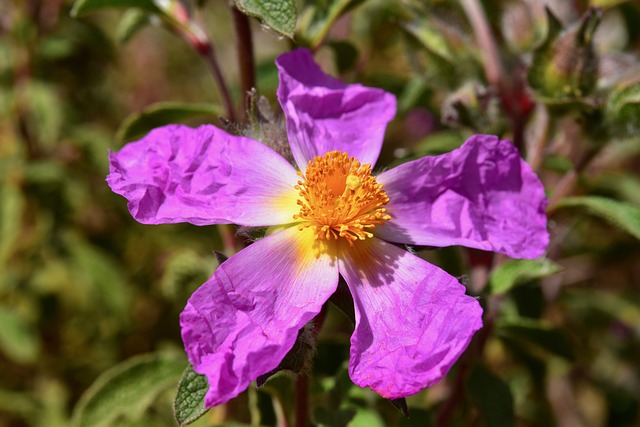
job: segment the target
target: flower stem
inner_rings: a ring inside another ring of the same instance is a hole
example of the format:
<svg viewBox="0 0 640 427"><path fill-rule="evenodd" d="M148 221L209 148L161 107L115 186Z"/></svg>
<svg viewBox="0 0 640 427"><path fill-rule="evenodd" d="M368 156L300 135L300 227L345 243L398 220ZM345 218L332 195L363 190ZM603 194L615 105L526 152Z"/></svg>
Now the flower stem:
<svg viewBox="0 0 640 427"><path fill-rule="evenodd" d="M234 226L229 224L218 224L217 228L222 241L224 256L230 257L241 250L242 246L238 242L236 238L235 233Z"/></svg>
<svg viewBox="0 0 640 427"><path fill-rule="evenodd" d="M231 11L233 18L234 26L236 34L236 42L239 65L241 89L244 101L242 117L249 111L249 99L247 94L255 87L256 83L254 52L251 29L248 17L234 6L231 6Z"/></svg>
<svg viewBox="0 0 640 427"><path fill-rule="evenodd" d="M461 0L460 2L470 22L477 42L482 52L484 52L484 58L483 65L488 83L496 88L500 88L501 77L503 73L498 51L495 43L484 11L478 0Z"/></svg>
<svg viewBox="0 0 640 427"><path fill-rule="evenodd" d="M228 87L217 60L213 44L209 43L206 49L198 50L206 60L210 67L217 87L228 119L234 123L236 120L236 115Z"/></svg>
<svg viewBox="0 0 640 427"><path fill-rule="evenodd" d="M572 192L580 175L600 151L602 145L598 145L591 148L582 155L575 164L574 168L567 172L556 186L554 191L550 197L547 212L548 215L552 215L555 211L555 205L563 198Z"/></svg>
<svg viewBox="0 0 640 427"><path fill-rule="evenodd" d="M296 376L295 391L295 418L294 427L307 427L309 419L309 376L305 372L301 372Z"/></svg>
<svg viewBox="0 0 640 427"><path fill-rule="evenodd" d="M535 131L532 137L532 142L527 153L527 161L535 172L539 171L544 160L544 154L549 138L549 113L547 107L543 104L537 104L536 111L533 127Z"/></svg>
<svg viewBox="0 0 640 427"><path fill-rule="evenodd" d="M483 54L483 65L485 76L489 85L497 90L503 111L508 115L511 120L512 142L523 155L525 146L524 137L525 125L531 110L532 104L527 95L524 80L524 69L520 68L505 74L497 46L485 13L479 0L461 0L460 3L466 14L473 30L476 41Z"/></svg>

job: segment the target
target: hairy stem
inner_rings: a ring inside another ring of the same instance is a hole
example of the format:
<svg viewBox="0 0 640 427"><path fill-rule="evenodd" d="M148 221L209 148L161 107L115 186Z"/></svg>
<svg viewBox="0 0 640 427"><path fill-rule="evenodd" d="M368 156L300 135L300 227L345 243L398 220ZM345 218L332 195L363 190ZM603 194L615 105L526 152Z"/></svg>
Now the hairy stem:
<svg viewBox="0 0 640 427"><path fill-rule="evenodd" d="M240 116L244 116L249 110L249 98L247 94L255 87L256 83L254 52L251 29L248 17L234 6L230 6L233 18L236 35L236 43L239 66L241 88L244 101L243 110Z"/></svg>
<svg viewBox="0 0 640 427"><path fill-rule="evenodd" d="M301 371L296 377L295 390L295 418L294 427L307 427L309 418L309 375Z"/></svg>
<svg viewBox="0 0 640 427"><path fill-rule="evenodd" d="M222 241L224 255L227 257L230 257L241 250L243 246L236 238L234 226L230 224L218 224L217 226L218 232Z"/></svg>

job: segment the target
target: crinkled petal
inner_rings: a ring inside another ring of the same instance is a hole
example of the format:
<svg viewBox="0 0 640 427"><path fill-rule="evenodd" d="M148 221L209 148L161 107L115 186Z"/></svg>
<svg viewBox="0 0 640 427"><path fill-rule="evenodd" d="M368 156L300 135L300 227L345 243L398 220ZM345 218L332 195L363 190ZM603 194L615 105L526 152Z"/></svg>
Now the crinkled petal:
<svg viewBox="0 0 640 427"><path fill-rule="evenodd" d="M394 117L396 109L395 96L380 89L365 87L358 84L348 85L322 72L306 49L297 49L280 56L276 61L279 71L280 84L277 95L286 117L287 131L293 155L299 167L302 171L314 157L335 150L347 152L364 164L374 165L379 155L387 123Z"/></svg>
<svg viewBox="0 0 640 427"><path fill-rule="evenodd" d="M351 291L355 303L356 327L351 340L351 354L349 370L352 381L362 387L369 387L385 398L396 399L414 394L422 389L433 385L443 378L470 342L472 336L482 325L482 309L476 300L465 295L465 289L454 277L421 259L389 243L375 238L357 242L353 247L342 247L339 268Z"/></svg>
<svg viewBox="0 0 640 427"><path fill-rule="evenodd" d="M191 296L180 318L183 340L188 357L196 372L206 375L210 386L205 399L207 407L223 403L238 395L257 377L275 369L293 345L301 328L319 312L323 304L336 289L338 278L337 262L330 254L326 243L317 243L311 230L300 231L295 227L291 227L256 242L221 264L210 279Z"/></svg>
<svg viewBox="0 0 640 427"><path fill-rule="evenodd" d="M107 180L113 191L127 198L129 209L133 217L141 223L152 224L186 222L198 225L221 223L233 223L249 226L275 225L292 222L292 217L299 209L296 204L297 194L294 188L298 179L295 168L273 150L249 138L233 136L211 125L205 125L195 129L177 124L155 129L139 141L127 145L118 152L110 154L110 173Z"/></svg>
<svg viewBox="0 0 640 427"><path fill-rule="evenodd" d="M475 135L465 142L462 147L444 155L423 158L403 164L379 175L376 180L383 184L390 201L386 208L393 219L383 226L376 228L376 235L388 241L439 247L453 245L459 245L498 252L517 258L537 258L545 252L549 239L545 209L547 202L543 185L527 163L521 159L517 150L510 142L490 135Z"/></svg>

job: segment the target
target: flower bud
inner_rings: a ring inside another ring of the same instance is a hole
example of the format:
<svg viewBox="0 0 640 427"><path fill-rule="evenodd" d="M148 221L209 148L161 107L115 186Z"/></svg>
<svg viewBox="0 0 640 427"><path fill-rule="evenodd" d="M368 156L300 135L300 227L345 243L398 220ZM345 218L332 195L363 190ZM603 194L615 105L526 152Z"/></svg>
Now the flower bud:
<svg viewBox="0 0 640 427"><path fill-rule="evenodd" d="M536 49L528 76L528 81L539 97L555 99L572 99L585 97L591 93L597 81L598 59L593 47L593 36L601 18L600 9L594 8L588 10L581 20L563 31L561 22L547 8L548 26L547 37L540 47Z"/></svg>
<svg viewBox="0 0 640 427"><path fill-rule="evenodd" d="M170 29L181 36L186 40L200 53L206 53L211 47L210 42L205 32L193 21L190 13L181 0L153 0L154 4L163 12L161 18L164 24Z"/></svg>

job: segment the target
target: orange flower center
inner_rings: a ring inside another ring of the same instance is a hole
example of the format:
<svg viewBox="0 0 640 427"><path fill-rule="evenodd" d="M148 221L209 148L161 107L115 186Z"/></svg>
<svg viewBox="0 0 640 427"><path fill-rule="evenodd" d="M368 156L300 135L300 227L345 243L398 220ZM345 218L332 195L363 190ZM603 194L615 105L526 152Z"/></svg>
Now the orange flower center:
<svg viewBox="0 0 640 427"><path fill-rule="evenodd" d="M300 221L299 230L309 227L314 228L317 240L327 240L345 237L351 245L355 241L373 237L371 230L377 225L382 225L391 218L384 207L389 201L388 196L371 172L370 164L361 165L359 161L344 152L332 151L322 156L316 156L308 165L304 173L298 172L301 179L295 187L299 192L300 196L297 202L301 211L293 216L294 220Z"/></svg>

